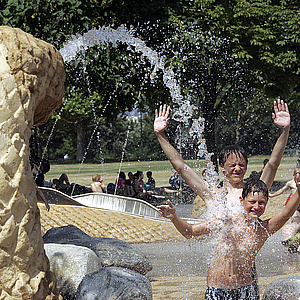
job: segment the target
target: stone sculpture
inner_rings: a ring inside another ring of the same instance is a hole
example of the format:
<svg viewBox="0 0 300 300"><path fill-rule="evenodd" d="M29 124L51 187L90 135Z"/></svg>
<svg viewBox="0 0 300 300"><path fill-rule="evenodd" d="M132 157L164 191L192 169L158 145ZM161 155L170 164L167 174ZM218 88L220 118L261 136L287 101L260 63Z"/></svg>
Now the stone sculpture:
<svg viewBox="0 0 300 300"><path fill-rule="evenodd" d="M29 141L32 126L41 124L47 121L53 110L60 106L64 91L65 74L63 60L59 52L51 45L32 36L18 29L7 27L0 27L0 141L0 241L0 299L58 299L58 295L55 291L55 279L49 268L49 262L45 254L41 232L40 215L37 203L35 185L29 162Z"/></svg>

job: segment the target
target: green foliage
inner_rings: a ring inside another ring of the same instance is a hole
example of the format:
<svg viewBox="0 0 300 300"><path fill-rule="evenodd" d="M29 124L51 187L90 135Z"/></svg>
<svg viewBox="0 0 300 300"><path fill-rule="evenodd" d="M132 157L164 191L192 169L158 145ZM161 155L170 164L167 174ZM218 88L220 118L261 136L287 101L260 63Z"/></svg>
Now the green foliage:
<svg viewBox="0 0 300 300"><path fill-rule="evenodd" d="M264 92L271 96L284 96L290 101L292 114L291 145L298 146L299 94L299 56L300 6L298 1L286 0L224 0L220 1L206 0L142 0L138 1L110 0L57 0L49 1L9 0L0 2L0 24L20 28L60 48L73 35L84 32L95 27L111 24L115 27L121 24L133 25L135 32L146 44L166 57L168 66L174 68L184 96L189 98L199 109L195 114L204 116L206 120L205 134L210 152L217 152L216 141L234 143L238 141L250 151L269 152L276 134L276 128L269 130L267 126L273 127L269 119L257 116L270 113ZM40 127L35 134L45 146L55 118L59 118L46 155L52 158L60 158L66 153L75 158L77 144L87 150L87 143L92 139L87 155L89 159L112 159L119 160L129 127L128 142L125 152L126 159L159 159L162 154L152 130L153 111L159 103L171 103L170 96L163 83L161 73L153 82L150 77L151 67L149 62L122 43L115 47L110 45L92 47L66 64L67 78L63 112L59 116L55 114L48 124ZM121 118L123 113L137 106L143 113L149 111L149 117L143 116L142 125ZM181 129L181 134L186 135L188 125L180 129L172 122L169 129L171 141L176 142L173 138ZM193 141L188 141L188 147L184 147L183 155L192 156L195 148ZM84 134L85 141L79 141L76 130Z"/></svg>
<svg viewBox="0 0 300 300"><path fill-rule="evenodd" d="M0 2L0 21L2 25L20 28L26 32L30 33L36 37L45 40L60 49L65 42L73 35L84 32L92 28L105 25L112 24L118 25L122 24L131 25L138 27L140 23L149 21L154 24L157 20L168 20L171 14L180 11L184 2L189 3L189 1L159 0L142 0L138 1L126 0L99 0L38 0L34 1L28 0L9 0Z"/></svg>
<svg viewBox="0 0 300 300"><path fill-rule="evenodd" d="M140 160L154 160L161 159L161 149L153 130L153 115L144 115L142 120L138 122L123 117L119 117L107 123L104 118L99 118L97 126L90 124L86 129L86 136L90 143L90 147L87 151L86 157L87 161L99 162L120 161L123 155L125 161ZM76 160L76 135L74 136L73 126L63 126L65 135L60 128L63 124L58 120L54 136L52 136L48 155L49 159L54 160L62 159L67 152L70 159ZM46 130L49 126L44 125L39 127L42 135L46 136L50 133ZM96 130L95 135L91 134Z"/></svg>
<svg viewBox="0 0 300 300"><path fill-rule="evenodd" d="M97 7L93 1L61 0L55 0L51 1L43 0L32 1L24 0L10 0L4 5L1 13L2 25L6 25L20 28L26 32L30 33L36 37L44 40L60 48L69 36L87 30L92 26L98 16Z"/></svg>
<svg viewBox="0 0 300 300"><path fill-rule="evenodd" d="M195 2L193 12L199 21L200 25L205 31L208 30L219 33L231 40L230 47L237 57L243 60L248 65L249 69L255 72L259 71L261 77L255 83L262 88L266 88L267 93L272 96L285 95L289 93L291 88L299 87L299 44L300 40L299 36L300 32L300 5L298 1L273 1L265 0L261 1L251 0L219 1L218 3L210 0L200 0Z"/></svg>

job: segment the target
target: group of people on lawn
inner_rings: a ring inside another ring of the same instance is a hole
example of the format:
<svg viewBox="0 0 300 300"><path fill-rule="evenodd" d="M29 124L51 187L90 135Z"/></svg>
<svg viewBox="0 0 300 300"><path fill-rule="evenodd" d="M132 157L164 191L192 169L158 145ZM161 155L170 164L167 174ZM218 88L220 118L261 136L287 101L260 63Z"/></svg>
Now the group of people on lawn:
<svg viewBox="0 0 300 300"><path fill-rule="evenodd" d="M128 172L128 178L126 178L126 174L124 172L120 171L116 180L115 184L109 183L106 187L103 180L99 174L94 174L92 178L93 181L91 185L92 192L99 192L101 193L106 192L114 194L121 195L128 197L132 197L140 199L151 202L154 199L152 199L155 195L159 195L167 193L178 193L179 187L175 186L160 188L156 187L155 179L153 178L152 171L147 171L146 175L147 177L147 183L144 182L144 175L143 171L138 170L136 173Z"/></svg>

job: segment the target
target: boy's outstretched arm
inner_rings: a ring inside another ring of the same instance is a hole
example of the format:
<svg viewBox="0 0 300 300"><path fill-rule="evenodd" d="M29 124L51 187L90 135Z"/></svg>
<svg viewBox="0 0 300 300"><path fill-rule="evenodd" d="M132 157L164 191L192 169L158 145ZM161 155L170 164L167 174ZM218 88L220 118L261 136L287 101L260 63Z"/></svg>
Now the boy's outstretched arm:
<svg viewBox="0 0 300 300"><path fill-rule="evenodd" d="M176 228L184 237L189 238L196 236L207 234L211 233L211 228L216 228L212 226L211 226L214 221L215 220L211 220L200 223L193 225L190 224L180 218L176 213L175 208L171 201L167 200L168 205L163 205L157 206L157 207L161 213L161 216L170 219Z"/></svg>
<svg viewBox="0 0 300 300"><path fill-rule="evenodd" d="M288 181L282 188L273 193L274 194L269 193L269 198L275 197L282 194L282 193L291 188L291 181Z"/></svg>
<svg viewBox="0 0 300 300"><path fill-rule="evenodd" d="M264 169L260 179L265 182L268 188L270 188L272 184L282 157L287 143L289 133L290 125L290 116L287 104L282 100L278 99L278 102L274 101L274 112L272 115L273 121L274 119L274 124L280 128L280 133L276 143L274 147L270 158Z"/></svg>
<svg viewBox="0 0 300 300"><path fill-rule="evenodd" d="M213 197L211 191L210 191L206 182L198 176L198 174L191 169L184 161L180 155L177 151L169 142L164 132L167 127L169 120L170 107L165 105L164 106L160 106L159 111L156 108L155 112L154 131L163 150L165 154L175 169L182 177L191 188L193 190L205 201L210 201Z"/></svg>
<svg viewBox="0 0 300 300"><path fill-rule="evenodd" d="M35 184L37 195L39 195L45 204L46 207L49 212L50 208L50 207L48 202L43 193L39 188L37 185L38 184Z"/></svg>
<svg viewBox="0 0 300 300"><path fill-rule="evenodd" d="M293 195L286 205L284 209L268 221L268 230L270 234L272 234L279 230L293 215L300 203L300 181L298 181L297 183L296 181L297 190Z"/></svg>

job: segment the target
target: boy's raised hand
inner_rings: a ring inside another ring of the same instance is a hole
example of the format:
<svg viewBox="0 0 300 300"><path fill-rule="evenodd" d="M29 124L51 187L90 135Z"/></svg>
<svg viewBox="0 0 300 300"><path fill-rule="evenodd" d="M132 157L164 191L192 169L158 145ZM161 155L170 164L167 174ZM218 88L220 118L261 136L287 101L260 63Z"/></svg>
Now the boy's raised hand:
<svg viewBox="0 0 300 300"><path fill-rule="evenodd" d="M170 200L167 200L168 205L163 205L157 206L157 207L161 213L161 216L169 219L173 219L175 215L175 207Z"/></svg>
<svg viewBox="0 0 300 300"><path fill-rule="evenodd" d="M159 111L156 108L155 113L154 128L154 132L159 133L164 131L167 127L169 120L168 116L169 118L170 107L165 105L164 106L160 106Z"/></svg>
<svg viewBox="0 0 300 300"><path fill-rule="evenodd" d="M290 116L287 104L282 100L278 99L276 103L276 101L274 101L274 113L272 113L272 117L275 125L283 129L288 128L290 125Z"/></svg>

